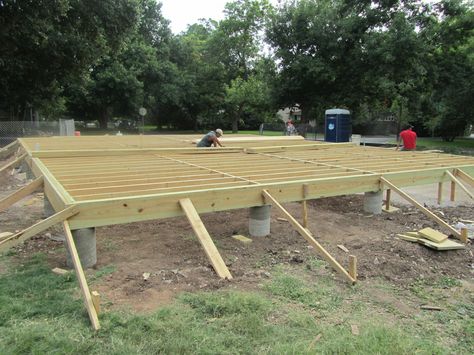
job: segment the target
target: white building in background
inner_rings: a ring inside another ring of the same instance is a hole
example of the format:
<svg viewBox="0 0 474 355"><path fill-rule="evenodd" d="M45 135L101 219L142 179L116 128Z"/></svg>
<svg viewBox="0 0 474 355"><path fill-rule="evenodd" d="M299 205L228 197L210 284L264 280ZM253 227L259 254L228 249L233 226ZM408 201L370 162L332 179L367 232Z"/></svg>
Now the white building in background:
<svg viewBox="0 0 474 355"><path fill-rule="evenodd" d="M290 120L299 122L301 119L301 109L297 106L293 106L295 107L290 107L282 109L277 112L277 117L279 117L282 121L286 123Z"/></svg>

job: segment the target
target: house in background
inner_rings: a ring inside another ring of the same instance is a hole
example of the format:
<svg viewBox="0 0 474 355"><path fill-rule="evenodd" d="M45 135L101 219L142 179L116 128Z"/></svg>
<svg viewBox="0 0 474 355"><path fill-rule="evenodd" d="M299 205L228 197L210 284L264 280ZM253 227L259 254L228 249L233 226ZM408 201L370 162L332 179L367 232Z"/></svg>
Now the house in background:
<svg viewBox="0 0 474 355"><path fill-rule="evenodd" d="M297 106L293 106L295 107L288 107L278 111L277 113L277 117L279 117L285 123L291 120L294 122L300 122L301 120L301 109Z"/></svg>

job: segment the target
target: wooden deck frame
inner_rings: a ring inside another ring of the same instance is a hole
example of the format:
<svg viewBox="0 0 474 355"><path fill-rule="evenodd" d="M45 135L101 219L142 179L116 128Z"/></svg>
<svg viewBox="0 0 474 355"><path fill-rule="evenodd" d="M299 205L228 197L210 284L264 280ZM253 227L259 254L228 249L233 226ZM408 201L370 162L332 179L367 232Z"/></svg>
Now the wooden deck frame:
<svg viewBox="0 0 474 355"><path fill-rule="evenodd" d="M264 198L266 203L275 206L282 214L293 226L298 233L307 240L307 241L331 266L347 280L351 283L355 284L357 280L346 271L321 245L321 244L317 242L308 230L304 227L266 190L263 190L262 194ZM351 272L354 276L357 273L354 270L356 264L352 264L352 270Z"/></svg>
<svg viewBox="0 0 474 355"><path fill-rule="evenodd" d="M43 177L40 176L28 184L4 198L0 200L0 212L3 211L15 203L21 200L40 188L43 187L44 181Z"/></svg>
<svg viewBox="0 0 474 355"><path fill-rule="evenodd" d="M100 325L96 308L93 301L82 266L74 241L68 222L65 219L63 222L63 227L65 234L66 243L71 256L77 278L79 283L85 306L89 316L93 329L97 331L100 329Z"/></svg>
<svg viewBox="0 0 474 355"><path fill-rule="evenodd" d="M470 176L460 169L455 169L454 171L454 175L458 177L467 183L471 186L474 187L474 178Z"/></svg>
<svg viewBox="0 0 474 355"><path fill-rule="evenodd" d="M431 219L440 225L440 226L445 228L451 232L455 237L460 238L461 234L454 228L433 213L418 202L400 189L391 182L383 177L380 178L381 183L389 187L396 192L403 198L412 204L420 210L424 214Z"/></svg>

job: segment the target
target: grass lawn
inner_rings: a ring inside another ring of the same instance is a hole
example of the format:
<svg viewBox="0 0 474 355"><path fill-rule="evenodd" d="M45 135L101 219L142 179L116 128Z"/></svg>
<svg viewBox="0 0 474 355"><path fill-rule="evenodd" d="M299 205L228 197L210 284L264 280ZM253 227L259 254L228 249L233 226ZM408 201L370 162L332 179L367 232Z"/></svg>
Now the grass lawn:
<svg viewBox="0 0 474 355"><path fill-rule="evenodd" d="M171 305L158 309L152 314L138 315L123 311L106 311L100 315L101 329L96 333L91 329L74 276L53 274L40 254L21 264L13 264L11 255L0 258L2 273L0 277L0 347L2 354L45 354L49 353L96 354L348 354L472 354L474 347L474 306L470 297L455 291L461 282L451 279L434 284L421 281L406 290L379 280L372 280L371 284L350 286L329 276L310 281L311 271L325 265L316 258L297 273L284 266L276 266L272 271L272 277L263 281L260 290L255 292L223 291L192 293L184 293ZM392 297L419 304L435 302L444 309L438 312L416 310L410 317L403 316L390 300L373 298L373 292L386 292Z"/></svg>

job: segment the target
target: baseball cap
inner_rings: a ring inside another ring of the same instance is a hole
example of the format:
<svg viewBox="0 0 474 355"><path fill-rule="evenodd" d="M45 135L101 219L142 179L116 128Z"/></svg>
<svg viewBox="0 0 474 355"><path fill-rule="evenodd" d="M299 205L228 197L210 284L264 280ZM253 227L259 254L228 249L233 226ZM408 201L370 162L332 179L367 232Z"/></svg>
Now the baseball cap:
<svg viewBox="0 0 474 355"><path fill-rule="evenodd" d="M216 134L220 136L224 135L223 134L223 133L222 129L218 128L217 130L216 128Z"/></svg>

